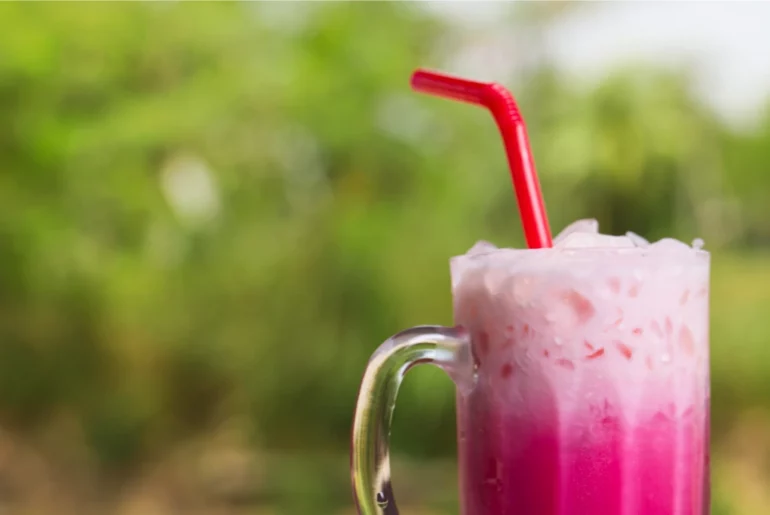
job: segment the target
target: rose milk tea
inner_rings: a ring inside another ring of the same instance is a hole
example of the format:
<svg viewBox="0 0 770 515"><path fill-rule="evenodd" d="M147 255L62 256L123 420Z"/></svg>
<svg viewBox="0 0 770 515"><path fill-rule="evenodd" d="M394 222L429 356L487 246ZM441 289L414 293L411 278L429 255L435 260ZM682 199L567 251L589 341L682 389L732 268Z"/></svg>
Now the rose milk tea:
<svg viewBox="0 0 770 515"><path fill-rule="evenodd" d="M709 436L708 311L709 253L670 239L651 244L634 235L619 237L598 235L595 221L579 221L556 238L553 248L532 250L499 249L484 243L452 261L455 322L469 330L477 378L472 388L458 390L458 431L462 512L466 515L700 515L708 512L708 442Z"/></svg>

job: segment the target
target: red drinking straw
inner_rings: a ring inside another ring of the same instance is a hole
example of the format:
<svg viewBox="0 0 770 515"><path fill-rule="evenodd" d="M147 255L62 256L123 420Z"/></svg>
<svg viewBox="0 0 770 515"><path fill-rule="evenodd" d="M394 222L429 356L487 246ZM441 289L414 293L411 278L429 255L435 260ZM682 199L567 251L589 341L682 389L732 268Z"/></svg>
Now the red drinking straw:
<svg viewBox="0 0 770 515"><path fill-rule="evenodd" d="M490 110L497 124L503 140L509 164L510 172L523 226L525 237L529 248L543 248L552 246L551 234L524 122L514 97L507 89L497 83L485 83L467 80L425 70L416 70L412 76L411 81L412 88L417 91L486 107Z"/></svg>

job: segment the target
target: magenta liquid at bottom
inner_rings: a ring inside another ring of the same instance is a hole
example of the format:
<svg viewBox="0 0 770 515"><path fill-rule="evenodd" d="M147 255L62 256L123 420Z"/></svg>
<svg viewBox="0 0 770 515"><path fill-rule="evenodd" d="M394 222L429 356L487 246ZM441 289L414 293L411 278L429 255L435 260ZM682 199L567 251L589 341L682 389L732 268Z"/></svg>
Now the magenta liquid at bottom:
<svg viewBox="0 0 770 515"><path fill-rule="evenodd" d="M558 419L556 413L550 427L536 427L513 415L506 416L480 400L474 401L473 408L466 410L459 434L467 436L460 442L463 512L468 515L529 514L592 514L599 515L642 514L657 515L702 514L707 512L706 471L708 457L703 422L697 422L691 414L676 418L663 415L632 425L621 422L608 405L606 414L597 413L594 420L576 423L592 426L593 435L570 434L569 423Z"/></svg>
<svg viewBox="0 0 770 515"><path fill-rule="evenodd" d="M708 255L680 244L637 248L524 251L493 250L459 257L452 262L456 322L470 330L477 371L477 382L467 391L458 390L458 431L462 514L469 515L703 515L709 513L708 461L709 419L708 350Z"/></svg>

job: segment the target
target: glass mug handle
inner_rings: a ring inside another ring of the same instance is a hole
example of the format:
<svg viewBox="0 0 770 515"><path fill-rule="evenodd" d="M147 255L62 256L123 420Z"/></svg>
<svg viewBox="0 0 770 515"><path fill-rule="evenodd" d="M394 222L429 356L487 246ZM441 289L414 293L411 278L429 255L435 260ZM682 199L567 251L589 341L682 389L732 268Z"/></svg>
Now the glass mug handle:
<svg viewBox="0 0 770 515"><path fill-rule="evenodd" d="M355 503L360 515L398 515L392 488L389 455L389 439L393 412L398 391L406 372L415 365L428 363L442 368L452 379L460 391L466 391L472 388L475 378L475 369L468 332L461 327L419 326L402 332L385 341L373 354L368 363L359 391L353 422L351 456L351 472Z"/></svg>

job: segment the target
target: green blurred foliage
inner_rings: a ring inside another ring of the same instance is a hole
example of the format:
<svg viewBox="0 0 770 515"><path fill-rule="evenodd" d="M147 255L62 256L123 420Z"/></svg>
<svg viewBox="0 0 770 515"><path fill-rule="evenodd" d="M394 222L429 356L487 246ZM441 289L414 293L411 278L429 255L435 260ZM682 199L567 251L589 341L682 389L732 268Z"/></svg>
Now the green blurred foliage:
<svg viewBox="0 0 770 515"><path fill-rule="evenodd" d="M407 79L414 67L439 63L463 44L441 20L410 4L274 3L40 4L13 3L0 6L0 357L0 424L59 459L68 470L93 470L99 478L131 478L181 446L217 434L224 425L238 427L248 448L288 454L332 453L331 465L306 466L279 458L274 478L288 478L271 490L282 513L307 513L348 507L346 473L319 479L329 467L343 469L356 388L367 358L379 342L401 328L424 323L452 323L447 260L483 238L514 247L523 244L500 142L489 116L477 109L409 93ZM515 89L527 121L552 225L556 230L578 217L596 217L606 232L705 239L714 256L713 325L715 446L728 435L746 409L770 406L768 289L770 114L751 132L731 131L690 93L687 75L630 65L590 87L574 87L544 60L531 67ZM453 388L440 371L418 370L407 379L396 414L394 447L418 459L454 455ZM511 11L511 28L542 27L565 10L525 7ZM715 508L729 514L731 490L726 487Z"/></svg>

